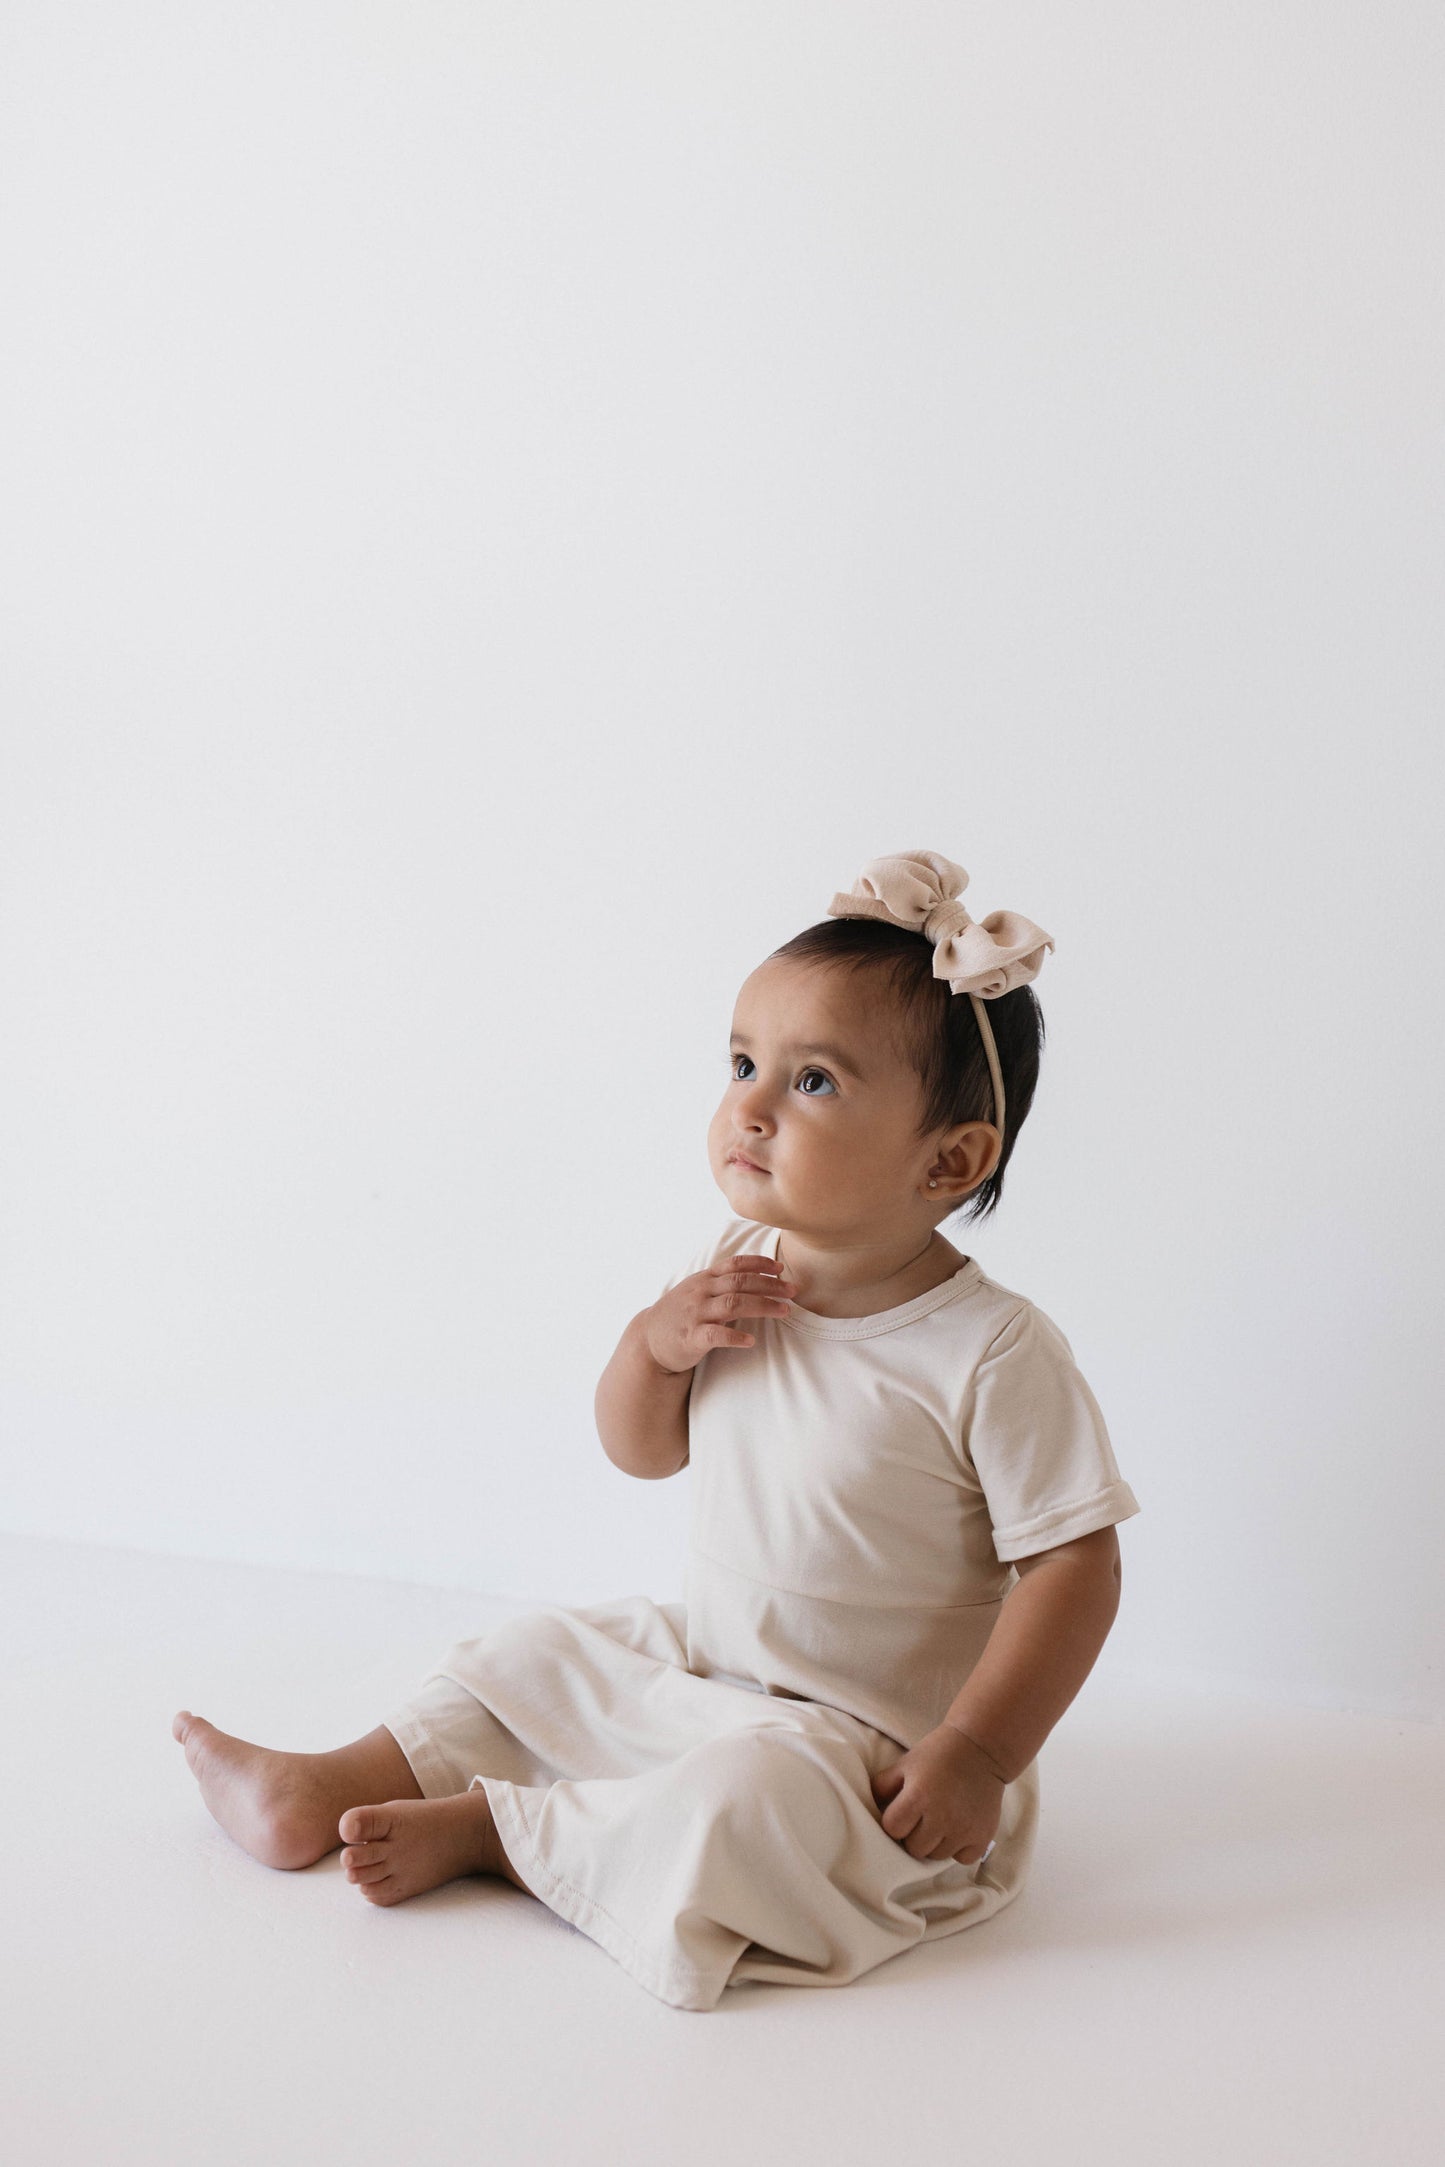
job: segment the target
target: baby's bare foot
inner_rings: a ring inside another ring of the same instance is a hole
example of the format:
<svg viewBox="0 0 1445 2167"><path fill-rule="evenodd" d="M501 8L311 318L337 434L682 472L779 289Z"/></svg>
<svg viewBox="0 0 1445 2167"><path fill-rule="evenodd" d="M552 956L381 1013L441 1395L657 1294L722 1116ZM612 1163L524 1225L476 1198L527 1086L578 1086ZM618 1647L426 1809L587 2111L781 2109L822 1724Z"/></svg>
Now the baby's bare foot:
<svg viewBox="0 0 1445 2167"><path fill-rule="evenodd" d="M255 1858L271 1866L288 1870L308 1866L336 1847L333 1787L317 1764L319 1756L272 1751L221 1732L205 1719L182 1710L173 1721L173 1736L183 1744L189 1766L197 1777L205 1804L220 1826Z"/></svg>
<svg viewBox="0 0 1445 2167"><path fill-rule="evenodd" d="M353 1807L340 1816L339 1831L345 1842L341 1860L349 1878L373 1904L391 1905L460 1876L481 1873L511 1874L496 1831L485 1791L481 1787L436 1799Z"/></svg>

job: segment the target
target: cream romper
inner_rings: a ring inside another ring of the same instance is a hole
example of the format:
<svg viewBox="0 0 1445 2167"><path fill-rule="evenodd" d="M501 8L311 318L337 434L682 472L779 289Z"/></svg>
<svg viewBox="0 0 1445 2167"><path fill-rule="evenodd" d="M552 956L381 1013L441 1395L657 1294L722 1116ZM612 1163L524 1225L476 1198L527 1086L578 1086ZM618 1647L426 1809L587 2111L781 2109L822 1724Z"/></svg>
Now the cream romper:
<svg viewBox="0 0 1445 2167"><path fill-rule="evenodd" d="M704 2012L746 1980L838 1987L913 1945L982 1922L1021 1891L1036 1838L1039 1792L1037 1758L1006 1787L993 1850L981 1864L916 1859L883 1829L869 1780L940 1722L980 1655L1021 1559L1139 1512L1116 1464L1102 1414L1062 1332L1041 1310L967 1260L949 1281L894 1309L840 1320L805 1311L746 1319L753 1347L709 1351L695 1367L689 1400L691 1518L684 1601L632 1596L579 1608L540 1606L453 1647L415 1695L385 1719L428 1799L483 1787L508 1856L528 1888L665 2003ZM736 1254L777 1255L779 1230L734 1216L665 1285Z"/></svg>

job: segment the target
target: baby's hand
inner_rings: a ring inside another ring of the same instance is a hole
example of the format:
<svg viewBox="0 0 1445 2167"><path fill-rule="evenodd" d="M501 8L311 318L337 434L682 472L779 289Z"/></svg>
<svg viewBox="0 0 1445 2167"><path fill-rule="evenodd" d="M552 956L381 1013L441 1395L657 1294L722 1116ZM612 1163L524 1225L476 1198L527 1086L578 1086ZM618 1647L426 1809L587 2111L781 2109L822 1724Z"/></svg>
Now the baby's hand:
<svg viewBox="0 0 1445 2167"><path fill-rule="evenodd" d="M872 1777L874 1801L892 1800L882 1815L882 1827L916 1859L955 1859L968 1865L980 1861L990 1847L1000 1819L1004 1785L971 1741L957 1729L943 1723L923 1736L904 1756Z"/></svg>
<svg viewBox="0 0 1445 2167"><path fill-rule="evenodd" d="M776 1261L761 1254L733 1257L724 1265L692 1274L659 1298L647 1314L646 1343L658 1366L677 1374L694 1368L703 1355L715 1348L753 1346L756 1335L732 1330L730 1321L740 1317L787 1313L798 1284L779 1277Z"/></svg>

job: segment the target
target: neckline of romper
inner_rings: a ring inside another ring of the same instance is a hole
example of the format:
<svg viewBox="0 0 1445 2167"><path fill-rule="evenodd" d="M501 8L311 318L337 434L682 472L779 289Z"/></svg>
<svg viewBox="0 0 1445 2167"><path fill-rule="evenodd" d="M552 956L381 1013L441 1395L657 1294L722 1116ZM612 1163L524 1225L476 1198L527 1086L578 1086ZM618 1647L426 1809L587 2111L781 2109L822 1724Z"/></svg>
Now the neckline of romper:
<svg viewBox="0 0 1445 2167"><path fill-rule="evenodd" d="M795 1305L788 1314L770 1320L808 1336L843 1340L868 1338L900 1328L971 1291L982 1275L977 1259L970 1256L950 1278L908 1302L883 1311L852 1318L830 1318ZM760 1251L776 1260L783 1230L772 1228Z"/></svg>

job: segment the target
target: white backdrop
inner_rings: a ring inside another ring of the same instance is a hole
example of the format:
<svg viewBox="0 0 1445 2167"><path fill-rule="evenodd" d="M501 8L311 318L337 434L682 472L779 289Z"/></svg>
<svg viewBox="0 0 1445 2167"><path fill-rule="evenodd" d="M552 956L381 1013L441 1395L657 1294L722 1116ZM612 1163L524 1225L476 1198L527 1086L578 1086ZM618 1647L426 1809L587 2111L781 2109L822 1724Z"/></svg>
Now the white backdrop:
<svg viewBox="0 0 1445 2167"><path fill-rule="evenodd" d="M593 1386L623 1327L725 1211L703 1151L740 980L882 850L937 847L970 868L972 909L1017 908L1051 930L1043 1082L994 1224L953 1238L1060 1322L1100 1399L1143 1512L1122 1530L1126 1597L1104 1663L1329 1705L1441 1714L1440 1025L1435 869L1440 777L1442 20L1419 6L723 4L294 0L285 8L9 0L1 75L4 579L2 1520L17 1532L474 1586L530 1601L680 1594L688 1477L644 1485L610 1466L592 1429Z"/></svg>

